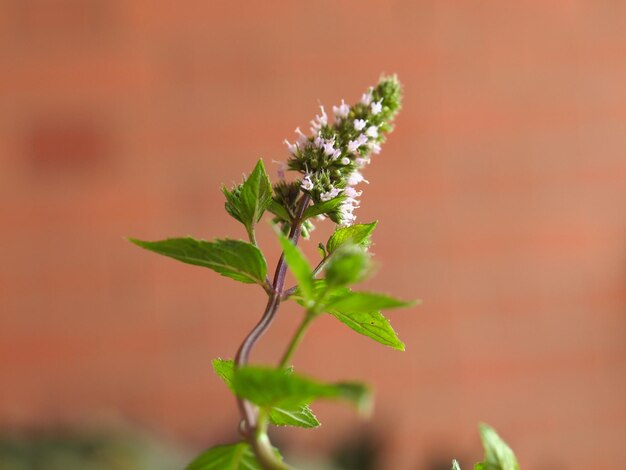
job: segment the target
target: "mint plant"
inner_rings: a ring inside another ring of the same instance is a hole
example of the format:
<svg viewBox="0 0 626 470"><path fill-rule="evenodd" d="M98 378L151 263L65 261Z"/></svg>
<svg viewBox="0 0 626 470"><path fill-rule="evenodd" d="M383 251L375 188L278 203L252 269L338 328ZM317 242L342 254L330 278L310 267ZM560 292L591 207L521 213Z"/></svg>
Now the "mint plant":
<svg viewBox="0 0 626 470"><path fill-rule="evenodd" d="M474 470L520 470L518 462L512 450L501 438L493 428L483 423L479 424L479 431L484 450L484 456L483 461L474 465ZM461 470L460 466L456 460L452 460L452 470Z"/></svg>
<svg viewBox="0 0 626 470"><path fill-rule="evenodd" d="M362 191L356 188L366 181L362 172L380 150L400 108L401 88L396 76L382 78L376 86L368 89L357 103L349 105L344 102L332 108L334 118L331 122L323 107L312 121L309 135L296 128L297 141L285 141L290 156L286 166L279 171L278 181L272 185L261 159L242 183L231 188L222 187L226 211L243 225L248 240L220 239L208 241L185 237L155 241L129 240L140 247L185 263L209 268L222 275L243 283L259 285L267 294L267 303L259 321L244 339L233 360L215 359L212 364L215 371L235 395L241 417L239 429L243 440L237 443L214 447L204 452L188 465L188 470L234 469L261 469L282 470L291 468L272 445L268 433L269 426L290 426L314 428L320 425L310 406L317 399L343 400L353 404L360 413L367 413L371 406L371 392L366 384L355 382L324 383L293 371L292 357L311 323L321 315L329 314L356 332L386 346L403 351L404 346L381 311L410 306L416 302L399 300L385 294L356 290L351 288L371 273L370 242L377 222L356 224L356 211ZM249 360L255 345L272 324L282 302L288 300L296 302L303 308L302 320L275 367L250 365ZM267 211L272 215L271 222L282 251L271 278L266 259L256 239L256 228ZM326 219L337 225L327 242L318 244L320 258L313 266L297 246L301 238L309 239L315 224ZM285 286L287 269L294 275L296 286ZM285 169L291 170L297 177L287 180Z"/></svg>

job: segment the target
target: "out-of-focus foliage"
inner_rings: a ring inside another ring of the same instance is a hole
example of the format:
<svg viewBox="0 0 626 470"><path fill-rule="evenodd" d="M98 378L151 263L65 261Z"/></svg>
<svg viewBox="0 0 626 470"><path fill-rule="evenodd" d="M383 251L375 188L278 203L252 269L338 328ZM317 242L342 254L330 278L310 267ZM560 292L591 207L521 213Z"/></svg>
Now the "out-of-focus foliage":
<svg viewBox="0 0 626 470"><path fill-rule="evenodd" d="M117 433L82 433L75 431L69 432L60 432L19 436L0 436L0 470L169 470L183 467L185 462L184 455L169 445L129 432Z"/></svg>

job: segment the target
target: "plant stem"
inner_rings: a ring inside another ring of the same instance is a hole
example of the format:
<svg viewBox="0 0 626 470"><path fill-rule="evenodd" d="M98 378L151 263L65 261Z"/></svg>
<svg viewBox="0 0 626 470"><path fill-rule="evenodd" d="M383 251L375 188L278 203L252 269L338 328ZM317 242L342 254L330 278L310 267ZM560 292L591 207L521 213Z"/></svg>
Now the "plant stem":
<svg viewBox="0 0 626 470"><path fill-rule="evenodd" d="M264 469L271 470L294 470L279 459L271 443L267 434L268 417L266 410L260 410L259 413L257 426L252 444L257 459Z"/></svg>
<svg viewBox="0 0 626 470"><path fill-rule="evenodd" d="M279 364L279 368L287 367L290 360L297 347L300 343L307 329L311 322L316 316L313 312L307 311L303 319L295 333L287 349L283 355L281 360Z"/></svg>
<svg viewBox="0 0 626 470"><path fill-rule="evenodd" d="M258 461L264 470L293 470L293 469L280 460L275 454L273 447L268 437L267 433L257 433L252 443L253 450Z"/></svg>
<svg viewBox="0 0 626 470"><path fill-rule="evenodd" d="M256 238L255 230L254 226L246 226L246 228L249 240L251 244L258 247L257 241Z"/></svg>
<svg viewBox="0 0 626 470"><path fill-rule="evenodd" d="M331 255L326 255L320 262L313 271L312 274L315 279L317 275L325 265L329 259ZM295 293L297 289L297 285L283 291L282 300L286 299Z"/></svg>
<svg viewBox="0 0 626 470"><path fill-rule="evenodd" d="M239 348L235 357L235 368L245 366L248 362L250 354L255 345L272 323L279 308L284 287L287 265L282 253L278 261L267 304L261 319L246 337ZM242 430L245 436L250 442L257 456L265 468L275 470L288 468L274 457L271 445L264 429L259 429L258 424L267 425L257 422L257 411L256 407L243 398L237 397L237 401L244 424ZM310 196L305 193L301 198L299 208L290 228L289 239L296 245L300 237L303 214L310 201ZM259 441L262 436L267 445ZM268 445L271 452L267 452Z"/></svg>

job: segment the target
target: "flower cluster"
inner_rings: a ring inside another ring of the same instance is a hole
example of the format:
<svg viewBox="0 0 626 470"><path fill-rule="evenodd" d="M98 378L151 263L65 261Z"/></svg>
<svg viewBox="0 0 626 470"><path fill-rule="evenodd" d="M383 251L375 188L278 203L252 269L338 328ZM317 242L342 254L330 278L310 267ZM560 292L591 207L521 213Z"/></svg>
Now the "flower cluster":
<svg viewBox="0 0 626 470"><path fill-rule="evenodd" d="M358 103L350 106L342 100L340 105L331 107L334 117L332 125L323 106L320 106L320 113L311 121L310 135L306 135L298 127L295 131L298 137L294 143L284 140L291 155L288 164L290 169L300 172L303 176L299 182L300 189L310 195L315 204L336 200L339 204L335 205L325 214L342 225L351 225L355 220L354 210L359 207L358 197L363 193L355 187L362 182L366 182L361 171L371 160L372 155L379 153L386 134L392 130L392 121L400 107L401 88L395 76L381 79L376 87L372 87L363 95Z"/></svg>

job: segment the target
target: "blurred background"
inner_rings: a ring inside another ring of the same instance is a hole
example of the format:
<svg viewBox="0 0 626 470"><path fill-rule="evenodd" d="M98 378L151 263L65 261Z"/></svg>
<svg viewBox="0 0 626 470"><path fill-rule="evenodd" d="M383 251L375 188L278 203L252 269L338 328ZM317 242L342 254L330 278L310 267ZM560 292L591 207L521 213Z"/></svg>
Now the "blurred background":
<svg viewBox="0 0 626 470"><path fill-rule="evenodd" d="M295 358L296 369L324 379L365 379L376 388L376 414L366 423L341 404L319 403L313 407L324 425L316 431L280 430L273 437L293 463L316 468L371 469L444 469L455 456L466 469L483 456L475 425L488 421L512 445L525 469L611 469L626 459L626 29L626 3L617 1L511 2L385 1L337 2L82 0L0 0L0 469L179 468L201 449L236 439L238 415L233 398L209 367L211 358L230 358L264 309L264 293L201 269L143 252L122 237L157 239L169 236L246 237L240 226L224 212L220 184L233 184L262 156L272 175L287 155L282 141L298 126L305 127L321 105L355 101L383 73L397 73L405 88L404 108L384 149L369 168L359 221L379 220L373 250L379 273L365 287L424 301L420 307L388 314L408 349L402 354L359 336L329 316L314 324ZM252 356L255 362L276 362L300 317L299 309L287 304ZM279 253L272 233L261 229L260 242L274 264ZM332 227L320 225L305 249L310 256Z"/></svg>

